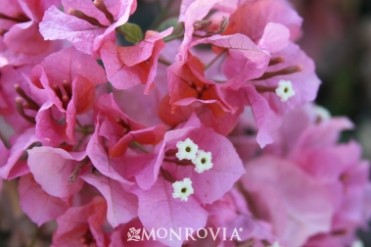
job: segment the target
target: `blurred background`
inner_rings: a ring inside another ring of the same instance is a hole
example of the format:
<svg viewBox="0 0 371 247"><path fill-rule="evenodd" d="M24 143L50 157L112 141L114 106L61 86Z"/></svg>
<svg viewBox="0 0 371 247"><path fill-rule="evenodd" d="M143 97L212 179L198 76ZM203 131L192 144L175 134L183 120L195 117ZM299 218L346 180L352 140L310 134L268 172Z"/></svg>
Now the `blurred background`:
<svg viewBox="0 0 371 247"><path fill-rule="evenodd" d="M320 90L317 100L318 104L322 105L329 109L333 115L345 115L351 118L356 125L355 131L348 133L348 137L355 137L361 142L364 148L364 157L371 159L371 0L291 0L304 20L303 31L303 36L299 42L304 50L314 59L317 67L317 71L323 83Z"/></svg>
<svg viewBox="0 0 371 247"><path fill-rule="evenodd" d="M371 160L371 0L291 0L304 20L303 31L303 36L299 42L304 50L314 59L317 66L317 72L323 83L320 90L317 100L318 104L322 105L329 109L333 115L344 115L350 117L356 125L355 130L345 134L344 139L355 138L360 141L364 149L364 157ZM364 243L364 247L371 247L371 232L360 231L360 235Z"/></svg>

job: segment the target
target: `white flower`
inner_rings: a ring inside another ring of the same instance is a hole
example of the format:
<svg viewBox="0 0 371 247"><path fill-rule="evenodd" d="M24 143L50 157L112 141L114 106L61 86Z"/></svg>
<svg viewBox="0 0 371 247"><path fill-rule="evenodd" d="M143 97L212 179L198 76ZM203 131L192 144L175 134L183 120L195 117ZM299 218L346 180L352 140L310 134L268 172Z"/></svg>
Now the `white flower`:
<svg viewBox="0 0 371 247"><path fill-rule="evenodd" d="M295 95L295 92L292 84L291 81L285 80L280 80L278 84L278 86L275 91L276 95L280 98L282 102L286 102L287 100Z"/></svg>
<svg viewBox="0 0 371 247"><path fill-rule="evenodd" d="M176 147L178 148L178 152L176 153L176 157L180 160L186 159L187 160L191 160L195 157L198 150L198 145L193 142L190 138L188 138L183 141L181 141L177 142Z"/></svg>
<svg viewBox="0 0 371 247"><path fill-rule="evenodd" d="M203 150L198 150L198 151L195 158L193 159L192 160L193 164L196 166L195 169L196 172L201 173L210 169L213 167L212 158L212 153L210 152L206 152Z"/></svg>
<svg viewBox="0 0 371 247"><path fill-rule="evenodd" d="M173 198L178 198L182 201L187 201L189 196L194 193L194 190L192 186L192 181L188 178L184 178L183 180L174 182L172 185L173 189L173 193L172 194Z"/></svg>
<svg viewBox="0 0 371 247"><path fill-rule="evenodd" d="M352 247L364 247L364 245L362 241L358 240L357 240L353 242L351 246Z"/></svg>

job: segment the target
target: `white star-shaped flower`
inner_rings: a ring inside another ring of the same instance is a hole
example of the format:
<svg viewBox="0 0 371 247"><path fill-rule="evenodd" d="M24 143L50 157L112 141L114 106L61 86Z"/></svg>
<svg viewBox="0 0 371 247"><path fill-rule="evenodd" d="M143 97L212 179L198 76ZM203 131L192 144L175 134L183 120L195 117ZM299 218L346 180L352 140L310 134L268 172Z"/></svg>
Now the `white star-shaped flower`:
<svg viewBox="0 0 371 247"><path fill-rule="evenodd" d="M178 150L177 154L176 152L176 157L180 160L186 159L187 160L191 160L195 157L198 150L198 145L193 142L190 138L188 138L183 141L181 141L177 142L176 146Z"/></svg>
<svg viewBox="0 0 371 247"><path fill-rule="evenodd" d="M192 186L192 181L188 178L184 178L183 180L174 182L172 185L173 189L173 193L172 194L173 198L178 198L182 201L187 201L189 196L193 194L194 192L194 190Z"/></svg>
<svg viewBox="0 0 371 247"><path fill-rule="evenodd" d="M284 80L280 80L278 84L278 86L275 91L276 95L279 97L282 102L286 102L289 99L295 95L295 91L291 82L292 81Z"/></svg>
<svg viewBox="0 0 371 247"><path fill-rule="evenodd" d="M192 161L195 166L195 171L199 173L203 173L203 172L208 170L212 168L213 166L212 157L212 153L210 152L206 152L203 150L198 150L196 156Z"/></svg>

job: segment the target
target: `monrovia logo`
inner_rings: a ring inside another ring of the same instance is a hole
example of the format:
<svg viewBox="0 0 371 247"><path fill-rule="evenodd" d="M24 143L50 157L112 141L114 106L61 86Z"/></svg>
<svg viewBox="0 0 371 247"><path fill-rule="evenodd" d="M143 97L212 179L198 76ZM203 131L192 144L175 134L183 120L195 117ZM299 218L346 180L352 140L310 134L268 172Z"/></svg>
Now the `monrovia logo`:
<svg viewBox="0 0 371 247"><path fill-rule="evenodd" d="M138 241L140 240L140 236L139 235L141 231L141 229L137 229L133 227L131 227L128 232L127 234L128 240L129 241Z"/></svg>
<svg viewBox="0 0 371 247"><path fill-rule="evenodd" d="M202 239L210 237L215 241L216 239L220 239L224 241L232 241L234 240L241 241L240 233L244 230L241 228L234 228L232 232L228 231L227 232L227 228L220 228L222 227L214 228L211 227L195 229L186 227L184 228L161 228L147 230L143 228L139 228L131 227L127 233L127 241L139 241L154 240L167 239L171 241L174 240L187 240L185 241L193 240Z"/></svg>

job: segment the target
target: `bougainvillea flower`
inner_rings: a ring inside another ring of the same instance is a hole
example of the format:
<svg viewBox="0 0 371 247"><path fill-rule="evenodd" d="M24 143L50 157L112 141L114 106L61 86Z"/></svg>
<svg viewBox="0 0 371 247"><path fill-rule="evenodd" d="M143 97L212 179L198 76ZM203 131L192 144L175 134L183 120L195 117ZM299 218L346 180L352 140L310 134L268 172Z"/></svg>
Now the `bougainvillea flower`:
<svg viewBox="0 0 371 247"><path fill-rule="evenodd" d="M353 245L354 241L354 237L349 238L349 236L336 235L337 231L333 233L327 234L320 234L310 239L304 246L305 247L334 247L343 246L360 247L364 246L363 244L359 245Z"/></svg>
<svg viewBox="0 0 371 247"><path fill-rule="evenodd" d="M269 22L265 27L262 35L257 44L259 48L264 50L270 53L271 54L281 51L287 47L290 43L290 34L289 29L285 26L284 25L272 22Z"/></svg>
<svg viewBox="0 0 371 247"><path fill-rule="evenodd" d="M224 74L228 79L228 83L233 84L232 87L238 88L238 86L245 85L248 80L260 77L265 71L270 60L270 56L268 52L260 48L251 40L245 35L237 33L238 34L226 35L213 35L213 36L198 40L192 43L192 47L199 44L210 44L219 48L223 52L227 52L226 58L223 63L223 70Z"/></svg>
<svg viewBox="0 0 371 247"><path fill-rule="evenodd" d="M101 54L104 65L105 66L108 78L114 87L118 89L127 89L141 83L146 84L145 94L148 94L156 74L158 59L161 51L165 44L164 43L163 38L171 34L173 28L170 28L160 33L153 31L147 31L144 40L132 46L124 47L120 47L111 42L106 42L101 50Z"/></svg>
<svg viewBox="0 0 371 247"><path fill-rule="evenodd" d="M2 32L3 37L2 41L6 47L5 51L0 52L0 58L6 59L6 64L15 65L31 64L35 62L41 61L43 57L57 49L59 46L56 42L45 41L39 32L38 23L40 22L45 10L51 6L59 3L59 0L55 0L19 1L14 1L2 0L0 3L3 7L0 11L0 29Z"/></svg>
<svg viewBox="0 0 371 247"><path fill-rule="evenodd" d="M175 63L168 68L168 83L170 100L170 104L182 106L186 106L196 102L206 104L215 115L233 110L225 101L222 97L219 88L213 82L206 79L203 74L204 66L198 58L193 56L189 55L186 63Z"/></svg>
<svg viewBox="0 0 371 247"><path fill-rule="evenodd" d="M223 0L202 0L198 1L192 0L187 0L182 2L180 12L179 21L184 23L184 30L185 28L184 36L178 55L178 60L182 61L187 60L188 50L193 37L193 33L195 29L194 25L196 21L201 21L217 3Z"/></svg>
<svg viewBox="0 0 371 247"><path fill-rule="evenodd" d="M159 115L160 115L160 110L162 99L167 93L167 87L166 74L164 70L164 66L159 65L159 68L157 72L156 82L156 86L152 89L149 95L143 96L143 92L145 89L145 85L141 84L138 85L126 90L114 90L113 95L116 103L119 107L129 118L134 119L138 122L145 126L154 126L164 122ZM137 104L131 104L134 100ZM158 75L161 73L158 71L161 71L163 75ZM139 110L142 114L137 114Z"/></svg>
<svg viewBox="0 0 371 247"><path fill-rule="evenodd" d="M0 113L5 117L4 119L9 125L16 133L20 133L24 131L34 125L25 119L20 113L21 107L19 106L23 105L23 109L31 106L27 101L27 96L36 98L35 101L41 103L43 102L44 98L38 96L34 89L33 85L29 85L29 82L25 79L28 77L31 68L28 66L24 66L16 68L10 66L6 66L1 68L1 74L0 81L1 85L0 92Z"/></svg>
<svg viewBox="0 0 371 247"><path fill-rule="evenodd" d="M0 165L0 177L4 179L12 179L29 173L29 169L27 165L26 159L25 152L30 146L36 142L38 142L38 138L35 137L34 130L32 127L20 135L15 137L13 142L10 142L11 146L10 148L5 146L1 141L0 148L0 152L3 159Z"/></svg>
<svg viewBox="0 0 371 247"><path fill-rule="evenodd" d="M369 180L369 162L363 160L361 147L355 141L339 142L342 131L352 128L353 124L346 118L333 118L326 109L307 104L315 99L320 82L315 72L314 63L295 42L300 37L302 20L287 0L147 0L137 8L137 0L0 0L0 181L0 186L13 201L14 184L18 187L21 210L40 228L44 242L44 229L54 229L51 246L117 247L126 246L184 246L317 247L362 246L355 229L364 227L371 216L371 184ZM30 244L29 238L16 245L11 237L8 246ZM159 6L147 9L148 16L142 19L145 6ZM36 234L32 243L41 240ZM4 180L14 180L3 185Z"/></svg>
<svg viewBox="0 0 371 247"><path fill-rule="evenodd" d="M85 153L69 153L62 149L43 147L36 147L28 151L28 165L35 179L45 192L55 197L64 198L68 198L76 194L82 188L83 180L97 188L105 198L107 203L107 218L109 223L114 227L118 225L129 221L137 215L137 205L135 196L127 192L126 186L130 183L122 184L101 175L87 174L85 167L90 163L85 157ZM41 160L43 162L37 162Z"/></svg>
<svg viewBox="0 0 371 247"><path fill-rule="evenodd" d="M168 229L176 229L180 227L184 228L188 227L192 229L197 229L205 226L207 218L207 212L199 203L196 199L192 197L186 202L181 201L173 198L171 196L173 189L170 183L163 178L159 178L153 186L148 191L139 191L137 192L139 204L138 211L138 215L144 227L148 229L157 229L161 227ZM161 239L160 241L168 245L177 246L181 246L183 239L173 239L172 241L168 239Z"/></svg>
<svg viewBox="0 0 371 247"><path fill-rule="evenodd" d="M370 185L368 178L369 165L367 161L362 161L361 157L361 153L359 145L353 142L337 144L341 131L352 127L352 123L347 118L323 118L322 112L318 112L318 107L309 106L291 112L285 116L284 120L279 132L279 137L273 145L269 146L263 151L267 155L274 155L288 160L308 176L312 179L316 181L317 185L333 189L333 191L327 200L335 202L335 206L334 210L331 214L331 224L329 229L320 233L313 235L308 241L308 246L317 243L321 246L336 246L336 243L349 244L354 240L354 229L363 225L364 219L369 217L370 208L366 206L367 204ZM299 119L295 128L290 127L292 122Z"/></svg>
<svg viewBox="0 0 371 247"><path fill-rule="evenodd" d="M303 172L293 163L279 158L266 156L256 159L249 162L246 167L246 174L242 180L246 190L251 193L252 201L257 209L258 217L272 223L274 232L287 247L302 246L307 240L311 236L331 229L332 217L338 204L336 195L340 192L338 187L333 187L318 183L316 179Z"/></svg>
<svg viewBox="0 0 371 247"><path fill-rule="evenodd" d="M62 4L65 12L60 11L57 7L53 6L46 11L40 26L40 32L46 40L57 40L59 39L66 40L72 43L76 49L88 54L95 54L100 48L104 41L108 40L115 41L115 29L128 21L129 15L136 9L136 0L109 0L88 2L80 0L79 1L69 0L62 0Z"/></svg>
<svg viewBox="0 0 371 247"><path fill-rule="evenodd" d="M127 182L122 172L124 168L119 158L123 156L129 147L134 150L142 145L152 144L156 144L160 142L166 129L164 125L160 124L155 126L146 127L134 121L121 111L114 100L112 94L108 95L105 95L100 98L96 107L98 112L96 128L87 146L87 154L98 171L105 175L123 183Z"/></svg>
<svg viewBox="0 0 371 247"><path fill-rule="evenodd" d="M36 182L41 186L44 191L53 196L63 198L69 197L77 193L81 188L83 184L82 180L77 178L71 183L71 178L83 159L85 158L86 154L82 152L76 153L70 153L64 150L64 149L48 147L34 147L28 151L28 165L30 170L33 175Z"/></svg>
<svg viewBox="0 0 371 247"><path fill-rule="evenodd" d="M91 173L82 175L82 179L99 190L106 201L107 207L107 220L112 227L116 227L121 224L127 223L134 218L137 217L138 207L137 199L135 195L129 192L130 188L127 184L120 183L102 175L92 174Z"/></svg>
<svg viewBox="0 0 371 247"><path fill-rule="evenodd" d="M106 117L102 124L101 135L109 139L110 144L112 144L108 153L112 156L118 156L124 153L132 141L133 142L137 142L141 144L157 144L161 140L166 128L164 125L160 124L150 127L146 127L128 117L125 113L122 112L111 95L104 95L100 99L102 103L97 107L100 114L104 117ZM115 134L109 131L111 127L114 129L118 127L121 131L115 136ZM116 124L116 126L114 127L111 126Z"/></svg>
<svg viewBox="0 0 371 247"><path fill-rule="evenodd" d="M136 178L138 185L144 189L150 188L154 183L161 172L161 167L171 173L174 178L181 178L188 177L192 180L194 188L198 188L195 194L202 203L211 203L216 200L229 190L230 186L242 175L243 171L242 163L230 142L224 137L210 129L200 126L198 119L193 117L184 128L166 132L157 156L152 163L137 175ZM203 150L211 151L213 158L213 168L201 174L195 171L195 165L190 161L180 169L177 164L178 160L175 155L176 151L176 143L184 140L189 137L195 143ZM215 185L222 185L217 183L221 175L226 183L217 189ZM167 150L174 150L175 152L171 157L167 157L167 152L173 153Z"/></svg>
<svg viewBox="0 0 371 247"><path fill-rule="evenodd" d="M53 234L52 246L92 246L103 247L108 245L108 237L104 230L103 225L105 221L106 207L105 201L101 197L96 197L88 204L77 207L70 207L65 214L57 218L57 222L58 226L57 231Z"/></svg>
<svg viewBox="0 0 371 247"><path fill-rule="evenodd" d="M270 22L282 24L290 30L290 39L293 40L297 39L301 33L300 26L301 28L302 19L292 7L288 1L284 0L264 0L260 1L244 1L239 5L237 7L235 11L230 17L229 24L225 33L241 33L247 35L251 39L256 42L262 37L265 26Z"/></svg>
<svg viewBox="0 0 371 247"><path fill-rule="evenodd" d="M242 242L247 241L255 246L259 243L273 243L276 239L272 232L271 225L267 222L261 220L255 219L253 215L249 210L246 200L243 196L244 190L242 194L236 190L232 190L220 199L211 205L205 206L209 214L208 226L217 228L219 226L226 226L228 235L227 239L230 239L235 229L239 229L239 236ZM223 237L219 236L219 241L223 241Z"/></svg>
<svg viewBox="0 0 371 247"><path fill-rule="evenodd" d="M139 218L146 228L163 226L172 227L188 226L197 227L202 227L205 223L207 214L201 205L213 203L224 195L233 185L244 172L242 164L237 154L229 141L222 136L209 129L202 127L196 127L201 124L194 118L184 128L167 132L161 145L158 156L146 167L136 175L136 180L139 186L145 190L138 190L137 193L139 201ZM197 172L192 161L184 161L180 160L175 156L176 150L176 143L185 139L189 138L203 150L206 150L212 154L212 160L213 164L212 168L202 173ZM190 180L193 192L188 194L186 200L182 200L174 196L175 188L174 184L178 181L186 181ZM192 215L198 214L197 221L188 219ZM150 217L150 211L152 215L161 215L161 217ZM221 178L224 182L220 183Z"/></svg>
<svg viewBox="0 0 371 247"><path fill-rule="evenodd" d="M370 184L368 180L369 166L368 161L362 161L360 146L354 142L337 144L341 131L352 128L353 124L348 120L344 118L322 119L309 116L317 109L311 106L309 109L290 113L288 117L291 119L296 117L303 112L308 115L306 125L302 125L293 146L284 153L287 156L297 164L301 169L314 178L320 183L340 187L342 193L338 196L339 204L337 209L333 216L333 219L331 232L339 232L334 238L345 243L353 239L353 229L362 226L365 218L369 217L370 208L366 207L368 199L367 195ZM290 137L287 133L287 126L284 125L281 144L285 145ZM314 239L321 238L319 234Z"/></svg>
<svg viewBox="0 0 371 247"><path fill-rule="evenodd" d="M76 116L86 112L92 107L95 97L95 87L99 84L106 82L106 78L103 70L94 59L72 48L67 48L49 56L39 65L34 68L31 75L31 79L34 85L39 89L39 93L46 95L47 99L39 108L36 117L36 135L44 142L50 142L55 145L65 141L70 143L74 143L74 131L77 123ZM49 128L49 132L44 130Z"/></svg>
<svg viewBox="0 0 371 247"><path fill-rule="evenodd" d="M256 122L258 128L257 141L263 147L267 144L272 143L282 120L282 116L286 114L287 112L314 100L320 84L320 81L316 75L313 61L296 45L290 44L283 50L277 53L271 55L275 57L282 57L285 61L269 66L266 72L261 77L248 82L246 89L249 100ZM282 81L289 81L289 86L294 88L284 88L281 90L293 93L284 100L277 91L277 89ZM297 68L301 68L296 71L289 71Z"/></svg>
<svg viewBox="0 0 371 247"><path fill-rule="evenodd" d="M54 219L63 214L69 207L68 199L64 198L64 199L52 196L44 191L38 183L33 179L32 175L28 174L20 178L19 186L18 191L19 189L20 204L22 209L31 219L34 222L40 226L44 223Z"/></svg>

